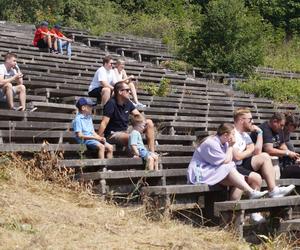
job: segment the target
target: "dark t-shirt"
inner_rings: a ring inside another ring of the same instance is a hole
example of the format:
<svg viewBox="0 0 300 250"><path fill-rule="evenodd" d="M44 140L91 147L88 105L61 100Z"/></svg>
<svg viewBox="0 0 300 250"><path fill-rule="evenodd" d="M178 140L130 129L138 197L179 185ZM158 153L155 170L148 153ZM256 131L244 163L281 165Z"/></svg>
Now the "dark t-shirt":
<svg viewBox="0 0 300 250"><path fill-rule="evenodd" d="M108 117L111 119L110 120L104 132L105 137L109 137L112 133L112 132L125 131L127 130L129 121L129 116L131 112L135 109L135 107L132 102L128 100L127 102L122 105L117 104L117 102L115 98L111 98L106 104L103 111L103 115Z"/></svg>
<svg viewBox="0 0 300 250"><path fill-rule="evenodd" d="M265 122L259 126L262 129L263 133L263 144L270 143L274 144L273 145L273 148L279 148L281 144L282 144L285 142L283 137L283 133L282 132L278 133L273 131L269 125L268 122ZM252 132L250 136L254 143L256 143L257 138L257 134L256 132Z"/></svg>

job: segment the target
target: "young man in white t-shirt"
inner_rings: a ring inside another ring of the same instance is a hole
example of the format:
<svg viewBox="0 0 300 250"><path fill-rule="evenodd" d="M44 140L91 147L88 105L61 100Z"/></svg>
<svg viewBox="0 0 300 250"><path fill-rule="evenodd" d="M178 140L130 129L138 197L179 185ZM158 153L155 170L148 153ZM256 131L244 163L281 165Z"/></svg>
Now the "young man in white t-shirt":
<svg viewBox="0 0 300 250"><path fill-rule="evenodd" d="M116 82L116 80L114 72L112 68L113 61L111 56L109 55L104 57L103 62L103 66L98 69L95 74L89 87L88 92L89 96L92 97L96 97L99 102L101 99L101 104L104 105L107 103L110 98Z"/></svg>
<svg viewBox="0 0 300 250"><path fill-rule="evenodd" d="M12 53L6 53L4 64L0 64L0 101L6 100L9 108L13 110L19 110L24 111L26 107L26 89L23 83L23 75L20 71L19 67L17 65L17 55ZM19 96L20 106L15 108L13 98L17 95ZM13 85L14 82L17 85Z"/></svg>
<svg viewBox="0 0 300 250"><path fill-rule="evenodd" d="M247 178L252 172L258 172L266 181L268 188L269 193L269 197L282 197L289 194L295 187L293 184L287 187L280 187L276 186L275 179L275 170L272 163L270 156L266 153L262 153L263 136L263 131L257 126L253 124L253 120L252 115L250 109L246 108L237 109L234 113L234 123L236 131L235 135L236 137L236 142L233 148L233 155L237 166L237 170ZM247 132L257 132L257 140L255 145Z"/></svg>

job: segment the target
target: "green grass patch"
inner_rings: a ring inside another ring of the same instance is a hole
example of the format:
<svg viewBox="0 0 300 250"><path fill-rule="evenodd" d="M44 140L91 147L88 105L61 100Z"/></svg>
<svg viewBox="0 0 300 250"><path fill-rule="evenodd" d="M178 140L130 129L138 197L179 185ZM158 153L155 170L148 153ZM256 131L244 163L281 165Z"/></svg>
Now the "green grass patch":
<svg viewBox="0 0 300 250"><path fill-rule="evenodd" d="M268 98L274 100L278 102L286 102L300 105L300 80L290 79L275 78L269 79L261 79L256 77L252 77L248 81L239 83L237 88L248 93L255 94L255 96Z"/></svg>

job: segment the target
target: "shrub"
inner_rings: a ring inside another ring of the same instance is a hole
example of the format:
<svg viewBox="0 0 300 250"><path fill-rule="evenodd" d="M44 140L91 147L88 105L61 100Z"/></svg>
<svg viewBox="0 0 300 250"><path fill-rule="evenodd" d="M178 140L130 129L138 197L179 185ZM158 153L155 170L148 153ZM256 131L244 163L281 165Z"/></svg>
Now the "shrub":
<svg viewBox="0 0 300 250"><path fill-rule="evenodd" d="M162 66L169 69L176 71L183 71L188 72L192 70L193 66L183 61L177 60L166 60L168 61L163 61L159 64Z"/></svg>
<svg viewBox="0 0 300 250"><path fill-rule="evenodd" d="M140 85L144 91L145 91L149 94L154 96L158 96L162 97L167 96L170 92L171 91L170 84L170 80L165 78L162 78L162 79L158 85L154 83L141 83Z"/></svg>
<svg viewBox="0 0 300 250"><path fill-rule="evenodd" d="M246 82L239 83L237 86L239 90L243 90L247 93L252 93L259 97L264 97L272 99L279 102L288 102L298 104L300 104L300 80L294 80L278 78L268 79L260 79L255 77L250 79Z"/></svg>

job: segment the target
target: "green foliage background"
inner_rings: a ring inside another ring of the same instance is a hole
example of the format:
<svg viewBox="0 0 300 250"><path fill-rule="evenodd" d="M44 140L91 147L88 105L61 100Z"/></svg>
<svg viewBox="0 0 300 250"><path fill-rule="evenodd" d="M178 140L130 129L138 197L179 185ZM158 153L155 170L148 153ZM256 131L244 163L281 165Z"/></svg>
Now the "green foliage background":
<svg viewBox="0 0 300 250"><path fill-rule="evenodd" d="M170 49L179 55L184 60L196 66L206 68L210 71L249 74L255 65L264 65L282 69L300 70L299 34L300 28L300 0L162 0L126 0L46 0L0 0L0 19L17 22L36 23L46 20L53 24L58 22L63 25L90 30L92 34L99 35L105 32L114 32L161 38L168 44Z"/></svg>

